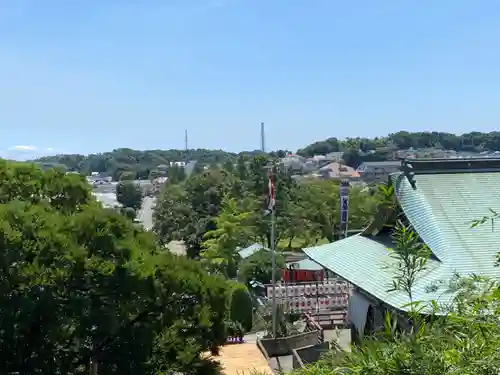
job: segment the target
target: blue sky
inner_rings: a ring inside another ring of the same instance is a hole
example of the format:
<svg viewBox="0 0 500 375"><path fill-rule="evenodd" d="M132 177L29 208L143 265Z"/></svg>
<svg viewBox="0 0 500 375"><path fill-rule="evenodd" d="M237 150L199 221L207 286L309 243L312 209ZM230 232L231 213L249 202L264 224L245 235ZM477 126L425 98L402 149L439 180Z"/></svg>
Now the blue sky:
<svg viewBox="0 0 500 375"><path fill-rule="evenodd" d="M266 122L267 147L294 149L327 137L374 136L401 130L432 130L456 132L497 130L500 119L500 2L496 0L354 0L141 0L1 0L0 5L0 147L4 155L36 155L59 152L100 152L120 147L143 149L183 147L184 129L189 130L189 146L195 148L221 148L233 151L260 148L260 121Z"/></svg>

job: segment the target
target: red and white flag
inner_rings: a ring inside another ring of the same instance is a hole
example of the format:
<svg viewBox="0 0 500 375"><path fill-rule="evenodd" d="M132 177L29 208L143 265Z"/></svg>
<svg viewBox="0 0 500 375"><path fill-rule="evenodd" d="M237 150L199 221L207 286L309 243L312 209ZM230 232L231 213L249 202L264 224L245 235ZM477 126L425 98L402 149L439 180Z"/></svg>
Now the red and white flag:
<svg viewBox="0 0 500 375"><path fill-rule="evenodd" d="M269 172L268 192L268 201L267 214L268 214L274 211L275 207L275 185L273 179L272 171Z"/></svg>

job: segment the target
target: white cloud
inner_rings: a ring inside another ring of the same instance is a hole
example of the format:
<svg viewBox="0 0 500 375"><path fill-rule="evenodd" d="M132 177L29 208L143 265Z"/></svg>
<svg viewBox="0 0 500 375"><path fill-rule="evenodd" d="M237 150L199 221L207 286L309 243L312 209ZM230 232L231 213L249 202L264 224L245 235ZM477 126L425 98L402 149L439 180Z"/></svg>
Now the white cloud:
<svg viewBox="0 0 500 375"><path fill-rule="evenodd" d="M19 146L14 146L9 148L8 150L11 151L27 151L29 152L37 150L37 147L36 147L32 145L17 145Z"/></svg>
<svg viewBox="0 0 500 375"><path fill-rule="evenodd" d="M52 147L46 148L40 148L33 145L18 145L2 150L0 148L0 158L3 158L17 160L26 160L35 159L44 156L48 156L56 154L56 152Z"/></svg>

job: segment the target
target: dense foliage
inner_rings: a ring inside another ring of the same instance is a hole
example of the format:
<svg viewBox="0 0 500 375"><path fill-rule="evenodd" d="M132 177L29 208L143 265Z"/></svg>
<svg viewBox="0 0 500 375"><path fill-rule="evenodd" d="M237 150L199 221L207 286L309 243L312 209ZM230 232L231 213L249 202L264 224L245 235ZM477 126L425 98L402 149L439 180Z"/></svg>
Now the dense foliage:
<svg viewBox="0 0 500 375"><path fill-rule="evenodd" d="M204 166L221 166L233 168L235 160L240 156L247 158L260 155L261 151L245 152L238 154L217 150L198 149L184 150L147 150L143 151L121 148L108 152L88 155L70 154L43 157L36 160L47 167L60 166L70 171L77 171L87 175L93 172L99 172L111 176L116 180L123 179L146 179L155 177L163 174L162 170L172 162L191 160L198 161L197 167L200 172ZM500 150L500 132L483 133L479 132L471 132L460 135L438 132L414 132L400 131L384 137L366 138L349 138L342 140L334 137L321 141L315 142L297 151L299 155L307 156L322 155L332 152L341 151L345 152L346 163L351 166L356 166L365 161L378 161L390 159L394 151L412 148L442 148L459 151L469 151ZM281 150L269 153L271 157L283 157L290 151ZM183 180L174 173L173 180Z"/></svg>
<svg viewBox="0 0 500 375"><path fill-rule="evenodd" d="M240 157L230 170L215 168L208 169L202 173L189 178L183 184L166 187L157 202L154 218L154 229L161 241L166 244L172 240L183 240L188 248L188 254L192 257L200 256L207 262L229 277L235 277L239 259L236 250L257 242L271 248L270 227L270 215L265 215L267 195L268 173L265 168L269 163L273 164L273 159L260 156L247 159ZM295 249L325 241L332 241L337 234L340 219L339 182L333 181L315 180L296 183L286 171L275 168L274 177L276 188L276 217L275 246L281 249ZM352 186L349 229L363 229L372 217L376 207L376 198L367 191Z"/></svg>
<svg viewBox="0 0 500 375"><path fill-rule="evenodd" d="M159 374L177 371L187 374L203 370L200 353L215 349L224 342L228 333L252 328L252 300L246 286L252 279L267 284L272 277L269 252L262 251L242 261L237 250L255 243L291 250L336 239L339 222L339 183L334 181L306 180L298 183L275 161L286 152L267 155L232 154L202 150L192 159L202 160L196 174L187 177L182 168L162 168L174 161L186 160L186 155L179 152L121 150L85 157L67 155L45 160L66 165L69 169L83 172L98 171L126 180L167 175L171 180L159 196L154 215L154 230L157 238L138 229L128 220L114 211L104 209L92 199L88 184L80 176L52 170L43 172L27 164L1 163L0 168L0 245L1 249L0 300L0 373L25 373L76 374L85 372L90 359L99 362L99 375L120 373ZM415 331L399 332L388 317L385 332L366 338L349 353L332 353L316 364L298 372L305 374L497 374L500 367L499 346L499 284L476 278L460 281L456 305L445 317L434 315L424 321L416 314L412 316ZM386 160L396 149L437 147L471 151L500 149L500 133L471 133L460 136L442 133L415 133L399 132L383 138L338 140L333 138L309 146L298 152L307 156L343 150L346 162L352 166L367 160ZM412 296L412 284L415 274L425 269L426 249L416 240L393 252L405 267L395 273L394 288L400 288ZM349 229L363 229L389 193L351 187ZM276 187L276 243L271 243L270 216L265 214L268 176L268 169L272 169ZM156 239L162 244L181 239L187 246L188 256L199 261L176 257L156 248ZM135 210L141 205L129 181L119 184L118 199ZM291 332L283 314L278 323L279 335ZM237 277L243 284L225 281ZM278 256L279 267L283 266L283 258Z"/></svg>
<svg viewBox="0 0 500 375"><path fill-rule="evenodd" d="M74 154L67 154L43 157L36 160L46 167L62 166L71 171L75 171L88 175L92 172L97 172L112 176L114 180L120 180L123 173L126 172L126 179L144 179L153 178L161 174L163 168L170 166L171 162L183 162L191 160L197 160L200 167L215 165L221 165L228 160L235 160L237 156L236 154L220 150L195 149L187 150L147 150L143 151L124 148L120 148L112 151L103 153L86 155ZM251 153L242 153L245 155L251 155L258 152Z"/></svg>
<svg viewBox="0 0 500 375"><path fill-rule="evenodd" d="M246 286L240 283L234 282L231 287L229 291L229 296L228 300L229 304L229 316L231 321L236 323L240 325L246 333L252 329L253 319L253 308L252 299L248 290Z"/></svg>
<svg viewBox="0 0 500 375"><path fill-rule="evenodd" d="M412 148L441 148L459 151L500 150L500 132L480 133L482 132L473 132L457 135L449 133L437 132L414 132L400 131L395 133L392 133L385 137L365 138L349 138L341 140L334 137L321 141L316 142L297 151L298 154L306 156L322 155L332 152L355 150L360 150L366 152L373 150L378 150L382 152L392 151L396 149L402 150Z"/></svg>
<svg viewBox="0 0 500 375"><path fill-rule="evenodd" d="M132 373L136 374L193 373L203 362L199 353L213 349L226 341L227 301L228 285L225 280L207 274L199 263L158 250L152 235L137 228L126 218L110 209L105 209L92 198L90 187L80 175L66 174L53 170L43 172L32 165L0 161L0 314L0 374L70 374L89 373L86 367L91 359L99 363L99 375Z"/></svg>
<svg viewBox="0 0 500 375"><path fill-rule="evenodd" d="M139 185L131 181L120 181L116 186L116 196L117 202L121 204L124 208L130 208L134 210L137 210L141 208L143 197L143 193Z"/></svg>
<svg viewBox="0 0 500 375"><path fill-rule="evenodd" d="M238 279L250 286L251 281L256 281L262 284L271 284L273 274L272 263L272 252L263 250L258 252L243 260L239 264ZM276 274L275 274L277 281L281 276L279 270L283 269L285 265L284 258L280 253L276 253Z"/></svg>

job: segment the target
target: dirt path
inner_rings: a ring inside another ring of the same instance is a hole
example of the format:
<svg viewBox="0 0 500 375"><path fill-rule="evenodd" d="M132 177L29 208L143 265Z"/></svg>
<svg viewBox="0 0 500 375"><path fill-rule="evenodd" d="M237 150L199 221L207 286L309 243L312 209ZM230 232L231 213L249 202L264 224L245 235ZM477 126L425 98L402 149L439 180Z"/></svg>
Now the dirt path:
<svg viewBox="0 0 500 375"><path fill-rule="evenodd" d="M214 359L220 362L223 368L224 375L250 375L252 371L256 371L260 374L267 374L272 375L273 373L264 357L255 343L246 343L242 344L237 344L224 346L220 350L219 356L214 357Z"/></svg>

